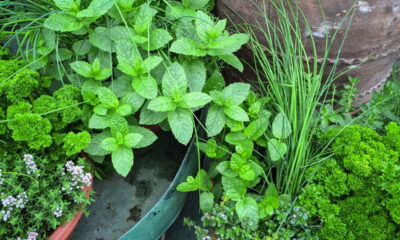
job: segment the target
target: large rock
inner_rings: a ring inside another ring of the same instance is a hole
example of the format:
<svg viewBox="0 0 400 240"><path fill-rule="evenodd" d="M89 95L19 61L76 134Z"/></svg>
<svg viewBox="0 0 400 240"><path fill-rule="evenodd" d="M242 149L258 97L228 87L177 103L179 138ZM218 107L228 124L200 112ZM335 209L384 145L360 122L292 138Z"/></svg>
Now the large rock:
<svg viewBox="0 0 400 240"><path fill-rule="evenodd" d="M299 5L307 19L312 31L311 33L304 28L303 37L303 41L310 52L312 48L310 35L313 34L318 50L318 56L323 56L326 42L326 31L331 38L339 26L345 15L353 6L355 10L349 30L340 58L338 69L339 71L358 64L365 62L361 67L354 69L336 81L337 85L347 81L348 76L359 77L361 80L358 86L360 92L359 97L362 102L368 100L372 91L380 89L384 84L392 69L393 64L399 58L400 40L400 0L372 0L358 1L355 6L353 0L320 0L326 20L324 21L322 12L317 0L297 0ZM242 23L246 21L251 24L263 23L263 20L259 13L258 7L265 8L270 12L271 19L275 18L274 9L268 0L217 0L217 14L221 17L228 17L235 23ZM346 25L352 17L348 17L346 22L339 30L331 50L330 59L330 67L336 58L338 50L344 39L347 27ZM241 56L249 57L249 50L245 49ZM258 33L258 40L263 42L263 37Z"/></svg>

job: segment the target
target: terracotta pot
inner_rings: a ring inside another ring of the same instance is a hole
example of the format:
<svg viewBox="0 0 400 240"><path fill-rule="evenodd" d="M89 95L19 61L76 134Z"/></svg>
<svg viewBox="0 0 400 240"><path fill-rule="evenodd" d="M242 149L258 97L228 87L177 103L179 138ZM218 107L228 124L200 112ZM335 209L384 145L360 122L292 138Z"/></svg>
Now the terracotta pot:
<svg viewBox="0 0 400 240"><path fill-rule="evenodd" d="M308 51L311 53L311 41L310 34L314 36L318 50L318 56L323 56L326 40L325 32L328 32L328 36L332 36L335 30L339 27L339 31L337 35L330 54L330 62L327 68L329 70L337 56L338 49L345 38L345 44L341 54L339 63L338 70L342 70L361 63L367 61L367 62L337 80L336 84L340 85L347 81L349 76L360 77L360 82L358 86L360 103L367 101L370 97L372 91L381 89L390 73L393 65L400 55L400 0L372 0L358 1L355 10L346 40L345 34L349 21L345 22L340 28L339 25L347 11L352 7L355 1L351 0L338 0L334 1L330 0L297 0L297 2L304 13L313 33L308 33L304 28L303 41ZM217 14L222 18L229 17L234 23L239 24L245 22L253 24L263 23L263 20L259 13L258 7L266 8L273 21L274 15L274 9L270 4L269 0L217 0ZM246 49L241 52L248 62L252 60L249 49ZM327 21L323 21L323 16L318 2L322 3L321 4ZM263 38L259 33L258 40L263 42Z"/></svg>
<svg viewBox="0 0 400 240"><path fill-rule="evenodd" d="M53 232L49 238L49 240L65 240L69 239L81 218L83 214L83 210L80 210L75 213L75 217L70 221L64 225L60 226ZM90 191L92 190L93 182L93 177L91 183L89 187L85 186L83 189L84 192L86 192L85 196L87 199L90 195Z"/></svg>

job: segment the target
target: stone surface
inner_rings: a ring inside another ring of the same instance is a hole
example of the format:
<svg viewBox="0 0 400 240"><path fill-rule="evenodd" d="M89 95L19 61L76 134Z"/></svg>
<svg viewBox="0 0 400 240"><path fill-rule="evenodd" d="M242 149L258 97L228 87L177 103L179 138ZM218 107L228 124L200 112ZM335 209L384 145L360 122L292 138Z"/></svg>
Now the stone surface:
<svg viewBox="0 0 400 240"><path fill-rule="evenodd" d="M345 41L340 57L338 69L340 71L364 62L360 67L350 71L337 81L339 85L347 81L348 76L360 77L361 81L358 87L360 91L360 99L365 101L369 98L371 91L380 89L391 72L393 64L399 56L400 40L400 0L367 0L363 1L343 0L297 0L298 4L304 13L311 28L311 32L304 29L303 38L306 48L310 53L312 48L310 34L314 37L318 50L318 57L322 56L325 50L326 36L332 37L338 28L337 34L329 55L331 67L341 45ZM275 17L274 10L269 0L217 0L217 14L222 18L228 17L235 23L247 22L251 24L256 24L264 22L258 8L266 8L273 21ZM341 24L346 14L354 6L354 14ZM241 54L250 60L248 50L244 49ZM351 24L346 38L346 31L351 18ZM258 40L263 42L263 37L259 33ZM324 13L322 14L319 1Z"/></svg>

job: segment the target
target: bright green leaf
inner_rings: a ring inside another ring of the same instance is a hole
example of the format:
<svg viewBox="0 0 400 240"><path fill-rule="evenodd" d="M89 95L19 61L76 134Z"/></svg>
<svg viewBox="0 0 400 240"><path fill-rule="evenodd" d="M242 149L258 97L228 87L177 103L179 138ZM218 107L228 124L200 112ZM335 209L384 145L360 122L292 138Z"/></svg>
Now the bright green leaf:
<svg viewBox="0 0 400 240"><path fill-rule="evenodd" d="M169 67L167 69L163 77L162 82L162 90L164 95L168 97L172 98L176 97L176 95L182 96L186 93L187 89L187 80L185 72L183 68L179 63L175 62Z"/></svg>
<svg viewBox="0 0 400 240"><path fill-rule="evenodd" d="M275 139L271 139L268 143L268 150L272 161L277 161L283 158L287 152L287 147L285 143L279 142L279 141Z"/></svg>
<svg viewBox="0 0 400 240"><path fill-rule="evenodd" d="M100 102L110 108L116 108L119 106L119 102L118 99L114 93L111 89L104 87L100 87L97 92Z"/></svg>
<svg viewBox="0 0 400 240"><path fill-rule="evenodd" d="M144 98L149 99L153 99L157 97L158 91L158 86L156 80L149 74L145 75L140 75L134 78L132 82L132 86L135 91L141 96Z"/></svg>
<svg viewBox="0 0 400 240"><path fill-rule="evenodd" d="M246 185L240 180L236 178L232 178L223 176L222 179L222 185L224 190L224 194L228 197L234 201L240 201L245 195L247 191Z"/></svg>
<svg viewBox="0 0 400 240"><path fill-rule="evenodd" d="M211 101L212 99L210 96L204 93L198 92L193 92L186 94L182 97L182 101L180 102L179 106L183 108L195 108L202 107Z"/></svg>
<svg viewBox="0 0 400 240"><path fill-rule="evenodd" d="M241 199L236 205L236 213L237 213L240 220L247 225L250 226L251 229L255 230L257 227L259 219L257 202L252 198L248 197Z"/></svg>
<svg viewBox="0 0 400 240"><path fill-rule="evenodd" d="M249 118L246 112L240 107L236 105L232 105L224 107L224 113L228 116L234 120L239 121L249 121Z"/></svg>
<svg viewBox="0 0 400 240"><path fill-rule="evenodd" d="M108 152L112 152L117 150L119 146L119 145L116 139L111 137L109 138L104 139L101 143L101 147Z"/></svg>
<svg viewBox="0 0 400 240"><path fill-rule="evenodd" d="M207 132L209 137L215 136L221 132L225 125L225 115L222 107L221 107L217 105L212 105L209 109L207 114L206 121L206 126Z"/></svg>
<svg viewBox="0 0 400 240"><path fill-rule="evenodd" d="M46 19L43 26L50 30L64 32L70 32L75 31L80 29L84 26L82 22L81 22L75 17L67 14L61 13L53 13Z"/></svg>
<svg viewBox="0 0 400 240"><path fill-rule="evenodd" d="M141 45L143 49L150 51L153 51L161 48L168 44L173 38L172 37L168 31L163 29L153 29L151 30L150 31L150 35L147 43L145 43Z"/></svg>
<svg viewBox="0 0 400 240"><path fill-rule="evenodd" d="M209 192L204 192L200 194L200 209L204 212L209 212L213 209L214 201L214 197L213 193Z"/></svg>
<svg viewBox="0 0 400 240"><path fill-rule="evenodd" d="M192 112L188 109L177 108L176 110L168 113L168 121L171 128L173 134L177 140L181 143L185 145L187 145L191 139L193 134L193 125Z"/></svg>
<svg viewBox="0 0 400 240"><path fill-rule="evenodd" d="M181 38L177 40L171 45L170 52L172 52L184 55L190 56L201 57L206 55L206 50L202 47L201 43L198 42L188 38Z"/></svg>
<svg viewBox="0 0 400 240"><path fill-rule="evenodd" d="M275 137L279 139L284 139L290 136L291 132L291 126L288 118L283 113L279 113L275 118L275 119L272 125L272 132Z"/></svg>
<svg viewBox="0 0 400 240"><path fill-rule="evenodd" d="M177 107L175 103L171 101L171 99L167 97L163 96L160 96L155 99L151 100L147 108L154 111L159 112L165 112L174 111L176 108Z"/></svg>
<svg viewBox="0 0 400 240"><path fill-rule="evenodd" d="M142 140L144 136L140 134L136 133L130 133L124 136L124 143L126 147L133 148L139 144Z"/></svg>
<svg viewBox="0 0 400 240"><path fill-rule="evenodd" d="M206 70L206 68L203 61L199 59L195 59L197 60L189 61L184 61L182 65L185 70L185 71L187 78L189 88L191 92L200 92L202 91L205 84L207 75Z"/></svg>
<svg viewBox="0 0 400 240"><path fill-rule="evenodd" d="M75 61L70 64L71 68L77 73L82 76L89 78L93 77L93 74L92 65L89 64L89 63L81 61Z"/></svg>
<svg viewBox="0 0 400 240"><path fill-rule="evenodd" d="M223 55L218 55L219 58L228 64L232 66L240 72L243 72L244 68L244 67L242 63L238 57L237 57L233 54L225 54Z"/></svg>
<svg viewBox="0 0 400 240"><path fill-rule="evenodd" d="M115 169L121 176L126 177L130 171L133 165L134 159L133 153L131 148L123 147L125 146L120 146L117 150L112 152L112 162Z"/></svg>
<svg viewBox="0 0 400 240"><path fill-rule="evenodd" d="M235 105L239 105L243 103L246 99L250 91L250 84L244 83L233 83L224 88L224 90L222 92L223 96L231 103Z"/></svg>

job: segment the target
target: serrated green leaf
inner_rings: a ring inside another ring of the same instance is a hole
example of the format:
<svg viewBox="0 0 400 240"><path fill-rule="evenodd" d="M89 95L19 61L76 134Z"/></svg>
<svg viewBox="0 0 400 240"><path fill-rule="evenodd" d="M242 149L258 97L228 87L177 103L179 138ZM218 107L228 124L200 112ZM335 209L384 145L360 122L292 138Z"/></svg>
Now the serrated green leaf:
<svg viewBox="0 0 400 240"><path fill-rule="evenodd" d="M230 105L225 107L224 108L224 113L228 116L234 120L239 121L249 121L249 118L246 112L240 107L236 105Z"/></svg>
<svg viewBox="0 0 400 240"><path fill-rule="evenodd" d="M121 104L129 104L132 108L132 114L136 113L141 107L143 104L145 100L144 98L139 95L135 92L130 92L126 94L125 93L124 97L120 100ZM129 88L131 88L130 85Z"/></svg>
<svg viewBox="0 0 400 240"><path fill-rule="evenodd" d="M151 56L149 57L143 61L142 66L147 72L149 72L155 68L162 62L163 58L162 58L158 56Z"/></svg>
<svg viewBox="0 0 400 240"><path fill-rule="evenodd" d="M272 132L275 137L279 139L285 139L290 136L291 132L291 126L288 118L282 113L278 113L274 120L273 124L272 125Z"/></svg>
<svg viewBox="0 0 400 240"><path fill-rule="evenodd" d="M208 34L213 27L214 29L214 22L209 15L201 11L197 11L195 20L196 30L198 35L202 42L207 43L209 40L209 34Z"/></svg>
<svg viewBox="0 0 400 240"><path fill-rule="evenodd" d="M214 201L214 197L213 193L209 192L204 192L200 194L200 209L204 212L209 212L213 209Z"/></svg>
<svg viewBox="0 0 400 240"><path fill-rule="evenodd" d="M195 180L192 176L188 176L185 182L181 183L177 186L177 190L181 192L189 192L198 190L198 186Z"/></svg>
<svg viewBox="0 0 400 240"><path fill-rule="evenodd" d="M123 63L132 64L135 59L141 58L141 56L139 52L136 49L131 41L127 40L117 40L115 44L116 52L119 63Z"/></svg>
<svg viewBox="0 0 400 240"><path fill-rule="evenodd" d="M107 115L108 107L106 105L102 104L99 104L93 108L93 112L97 114L98 115L104 116Z"/></svg>
<svg viewBox="0 0 400 240"><path fill-rule="evenodd" d="M140 134L136 133L130 133L124 136L124 142L125 146L129 148L133 148L137 146L142 140L144 136Z"/></svg>
<svg viewBox="0 0 400 240"><path fill-rule="evenodd" d="M221 132L225 125L225 115L222 107L221 107L217 105L212 105L209 109L207 114L206 121L206 126L207 132L209 137L215 136Z"/></svg>
<svg viewBox="0 0 400 240"><path fill-rule="evenodd" d="M81 56L85 55L89 53L91 48L92 48L92 45L89 40L82 40L74 42L72 46L73 50L76 55Z"/></svg>
<svg viewBox="0 0 400 240"><path fill-rule="evenodd" d="M157 97L158 93L158 86L156 80L149 74L147 75L140 75L134 78L132 82L132 86L135 91L141 96L144 98L149 99L153 99Z"/></svg>
<svg viewBox="0 0 400 240"><path fill-rule="evenodd" d="M133 90L131 85L132 79L132 77L125 75L123 75L113 80L108 87L115 93L118 98L124 97L125 96L131 93L133 93ZM124 100L121 100L121 104L122 102ZM144 98L139 97L142 99ZM126 103L125 101L124 104Z"/></svg>
<svg viewBox="0 0 400 240"><path fill-rule="evenodd" d="M147 109L146 105L145 107L144 106L140 113L140 120L139 122L140 124L149 125L159 124L160 123L167 118L167 112L157 112Z"/></svg>
<svg viewBox="0 0 400 240"><path fill-rule="evenodd" d="M228 197L234 201L240 201L245 195L247 191L246 185L240 180L236 178L232 178L224 176L222 178L222 185L224 190L224 194Z"/></svg>
<svg viewBox="0 0 400 240"><path fill-rule="evenodd" d="M115 169L120 175L126 177L130 171L133 165L134 159L133 153L131 148L123 147L125 146L120 146L117 150L112 152L112 162Z"/></svg>
<svg viewBox="0 0 400 240"><path fill-rule="evenodd" d="M164 95L170 98L175 98L178 94L180 97L186 94L187 88L187 80L185 72L183 68L179 63L175 62L169 67L167 69L163 77L162 82L162 90Z"/></svg>
<svg viewBox="0 0 400 240"><path fill-rule="evenodd" d="M106 117L97 115L96 114L92 116L89 121L89 126L87 126L91 129L104 129L108 127L109 125L109 123Z"/></svg>
<svg viewBox="0 0 400 240"><path fill-rule="evenodd" d="M119 102L118 99L114 93L111 89L104 87L100 87L97 92L100 102L104 104L106 106L110 108L116 108L119 106Z"/></svg>
<svg viewBox="0 0 400 240"><path fill-rule="evenodd" d="M61 13L53 13L46 19L43 26L48 29L55 31L66 32L70 32L75 31L81 29L84 25L83 23L79 21L80 20L75 17L67 14Z"/></svg>
<svg viewBox="0 0 400 240"><path fill-rule="evenodd" d="M79 9L80 5L80 0L77 1L73 0L54 0L54 2L56 5L58 7L65 12L66 12L72 15L76 14Z"/></svg>
<svg viewBox="0 0 400 240"><path fill-rule="evenodd" d="M210 102L212 99L210 96L204 93L198 92L193 92L186 94L182 97L182 101L179 104L180 107L185 108L197 108L202 107Z"/></svg>
<svg viewBox="0 0 400 240"><path fill-rule="evenodd" d="M88 8L81 11L77 13L77 17L80 18L90 18L95 19L100 17L113 7L114 3L114 1L108 0L92 0L89 5Z"/></svg>
<svg viewBox="0 0 400 240"><path fill-rule="evenodd" d="M71 68L77 73L82 76L89 78L93 77L93 74L92 65L86 62L80 61L75 61L70 64Z"/></svg>
<svg viewBox="0 0 400 240"><path fill-rule="evenodd" d="M232 104L237 105L239 105L243 103L246 99L250 91L250 84L242 83L234 83L229 85L223 89L222 93L225 99Z"/></svg>
<svg viewBox="0 0 400 240"><path fill-rule="evenodd" d="M168 31L163 29L157 29L159 28L155 29L151 29L149 38L147 42L141 45L143 49L150 51L153 51L162 48L168 44L173 38L172 37Z"/></svg>
<svg viewBox="0 0 400 240"><path fill-rule="evenodd" d="M192 137L193 133L193 125L192 112L188 109L177 108L175 111L168 112L168 122L171 128L173 134L177 140L181 143L185 145L188 144Z"/></svg>
<svg viewBox="0 0 400 240"><path fill-rule="evenodd" d="M157 138L157 137L151 130L138 126L130 126L129 128L129 132L132 133L136 133L142 135L143 137L141 141L132 148L143 148L151 145Z"/></svg>
<svg viewBox="0 0 400 240"><path fill-rule="evenodd" d="M124 117L132 114L133 110L132 111L132 106L128 104L124 104L120 105L116 110L116 112L119 116L123 116Z"/></svg>
<svg viewBox="0 0 400 240"><path fill-rule="evenodd" d="M269 124L268 118L264 117L262 117L254 121L244 129L244 135L250 139L255 141L256 140L264 134L268 127L268 122Z"/></svg>
<svg viewBox="0 0 400 240"><path fill-rule="evenodd" d="M185 70L185 73L187 77L188 85L189 88L191 92L200 92L202 91L205 84L207 75L206 70L206 68L203 61L199 59L195 59L197 60L189 61L184 61L182 65Z"/></svg>
<svg viewBox="0 0 400 240"><path fill-rule="evenodd" d="M247 225L252 229L255 230L257 227L259 219L257 202L252 198L248 197L241 199L240 201L236 203L236 213L237 213L240 220Z"/></svg>
<svg viewBox="0 0 400 240"><path fill-rule="evenodd" d="M268 149L270 157L272 161L277 161L283 158L287 152L287 147L285 143L279 142L279 141L275 139L271 139L268 143Z"/></svg>
<svg viewBox="0 0 400 240"><path fill-rule="evenodd" d="M192 9L197 10L204 8L210 0L191 0L189 5L188 7Z"/></svg>
<svg viewBox="0 0 400 240"><path fill-rule="evenodd" d="M222 175L230 178L234 178L238 176L238 172L233 170L232 169L229 161L223 161L217 165L216 170Z"/></svg>
<svg viewBox="0 0 400 240"><path fill-rule="evenodd" d="M197 174L195 179L199 189L203 191L210 191L212 188L212 184L211 180L208 175L208 173L204 170L202 169L201 168Z"/></svg>
<svg viewBox="0 0 400 240"><path fill-rule="evenodd" d="M105 139L101 142L101 146L105 151L110 152L116 151L118 149L119 145L116 139L112 137L110 137Z"/></svg>
<svg viewBox="0 0 400 240"><path fill-rule="evenodd" d="M218 57L226 63L232 66L240 72L243 72L244 68L243 64L242 63L238 57L237 57L233 54L225 54L223 55L218 55Z"/></svg>
<svg viewBox="0 0 400 240"><path fill-rule="evenodd" d="M140 5L138 12L136 14L135 18L134 27L135 31L139 33L143 33L149 29L152 23L153 19L153 17L157 14L157 10L154 9L150 7L151 6L147 3Z"/></svg>
<svg viewBox="0 0 400 240"><path fill-rule="evenodd" d="M241 46L248 42L249 38L250 37L246 34L234 34L230 36L218 39L218 40L210 42L207 46L211 49L207 52L211 55L224 55L229 54L235 52L241 48Z"/></svg>
<svg viewBox="0 0 400 240"><path fill-rule="evenodd" d="M170 52L172 52L184 55L191 56L200 57L205 56L207 51L203 49L202 44L198 42L188 38L181 38L172 43L172 44L170 48Z"/></svg>
<svg viewBox="0 0 400 240"><path fill-rule="evenodd" d="M153 111L160 112L165 112L174 111L176 108L177 107L175 103L171 101L171 99L167 97L163 96L160 96L155 99L150 101L150 102L147 108Z"/></svg>
<svg viewBox="0 0 400 240"><path fill-rule="evenodd" d="M110 35L111 37L109 29L104 27L97 27L94 31L89 34L89 41L96 47L103 51L108 52L114 52L115 50L113 42L111 38L110 39Z"/></svg>
<svg viewBox="0 0 400 240"><path fill-rule="evenodd" d="M91 140L89 145L88 148L85 149L85 152L92 156L103 156L109 153L108 151L104 150L101 146L102 141L107 138L111 137L111 135L110 131L104 131L104 132L97 134L92 134Z"/></svg>

